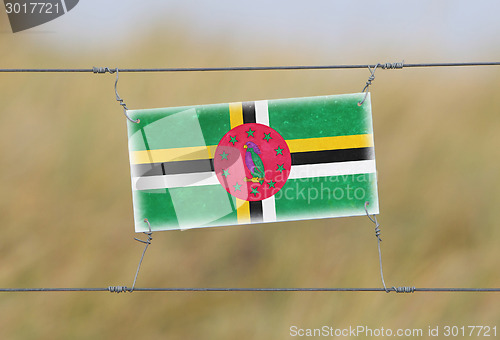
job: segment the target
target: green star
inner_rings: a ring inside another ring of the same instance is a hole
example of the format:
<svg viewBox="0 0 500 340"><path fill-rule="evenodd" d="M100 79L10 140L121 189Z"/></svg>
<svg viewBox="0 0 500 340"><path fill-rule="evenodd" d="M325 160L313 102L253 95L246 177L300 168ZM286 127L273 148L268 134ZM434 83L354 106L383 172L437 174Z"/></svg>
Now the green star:
<svg viewBox="0 0 500 340"><path fill-rule="evenodd" d="M279 146L277 147L279 148L275 149L276 153L276 156L281 154L282 156L283 154L283 148L282 150Z"/></svg>
<svg viewBox="0 0 500 340"><path fill-rule="evenodd" d="M253 135L255 131L254 131L250 128L247 132L246 130L247 135L248 133L247 138L252 137L254 137L254 135Z"/></svg>
<svg viewBox="0 0 500 340"><path fill-rule="evenodd" d="M284 168L284 164L281 165L277 164L278 168L277 167L276 171L280 171L280 173L285 170Z"/></svg>
<svg viewBox="0 0 500 340"><path fill-rule="evenodd" d="M227 161L228 157L228 154L223 151L224 152L220 154L221 158L221 160L222 160L226 159Z"/></svg>
<svg viewBox="0 0 500 340"><path fill-rule="evenodd" d="M272 133L265 134L267 133L264 133L265 137L263 139L267 141L268 143L270 139L271 139L273 138L269 135Z"/></svg>
<svg viewBox="0 0 500 340"><path fill-rule="evenodd" d="M230 143L233 143L233 147L235 144L236 143L239 141L236 139L236 136L232 137L231 135L230 137Z"/></svg>
<svg viewBox="0 0 500 340"><path fill-rule="evenodd" d="M241 189L240 189L242 185L238 184L237 182L235 185L233 185L235 191L241 191Z"/></svg>
<svg viewBox="0 0 500 340"><path fill-rule="evenodd" d="M275 185L277 183L272 181L272 180L268 183L270 189L271 188L275 188Z"/></svg>
<svg viewBox="0 0 500 340"><path fill-rule="evenodd" d="M253 193L255 197L258 193L259 193L257 188L256 187L254 188L250 188L252 189L251 193Z"/></svg>
<svg viewBox="0 0 500 340"><path fill-rule="evenodd" d="M231 175L230 174L228 170L223 170L223 174L221 174L227 178L227 176Z"/></svg>

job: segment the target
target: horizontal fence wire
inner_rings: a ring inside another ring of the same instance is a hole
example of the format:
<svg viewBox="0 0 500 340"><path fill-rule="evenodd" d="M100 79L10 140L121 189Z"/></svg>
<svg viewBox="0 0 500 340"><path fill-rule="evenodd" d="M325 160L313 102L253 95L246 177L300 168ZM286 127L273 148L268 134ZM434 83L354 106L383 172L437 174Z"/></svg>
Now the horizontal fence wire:
<svg viewBox="0 0 500 340"><path fill-rule="evenodd" d="M405 287L392 288L387 291L383 288L141 288L135 287L133 292L142 291L143 292L383 292L388 293L392 292L401 293L409 293L422 292L426 293L433 292L500 292L500 288L427 288ZM3 292L114 292L118 293L123 292L132 292L128 287L120 286L112 286L105 288L0 288L0 293Z"/></svg>
<svg viewBox="0 0 500 340"><path fill-rule="evenodd" d="M77 69L71 68L24 68L0 69L0 72L24 73L49 73L53 72L64 73L113 73L117 70L120 72L188 72L243 71L258 71L281 70L312 70L345 69L360 69L373 68L376 66L386 69L418 68L427 67L454 67L477 66L500 66L500 62L465 62L427 63L408 63L401 62L397 63L358 64L350 65L309 65L287 66L246 66L224 67L190 67L168 68L96 68L98 67Z"/></svg>

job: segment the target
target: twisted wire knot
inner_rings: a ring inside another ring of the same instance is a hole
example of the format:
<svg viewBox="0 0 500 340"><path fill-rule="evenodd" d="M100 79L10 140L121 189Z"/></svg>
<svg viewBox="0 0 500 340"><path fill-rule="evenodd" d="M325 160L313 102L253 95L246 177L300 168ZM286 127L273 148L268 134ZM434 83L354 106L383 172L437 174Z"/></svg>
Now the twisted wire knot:
<svg viewBox="0 0 500 340"><path fill-rule="evenodd" d="M413 285L412 287L408 286L406 287L392 287L392 290L396 292L397 293L414 293L415 289L415 288Z"/></svg>
<svg viewBox="0 0 500 340"><path fill-rule="evenodd" d="M375 72L377 68L388 69L402 69L404 66L404 61L401 62L389 63L377 63L372 69L370 65L368 65L368 68L371 74L366 82L364 87L362 91L365 95L363 99L359 103L358 101L358 106L364 105L363 104L367 98L369 90L368 89L372 84L372 82L375 78Z"/></svg>
<svg viewBox="0 0 500 340"><path fill-rule="evenodd" d="M401 62L389 63L379 64L379 68L380 67L383 69L402 69L404 66L404 60Z"/></svg>
<svg viewBox="0 0 500 340"><path fill-rule="evenodd" d="M373 215L373 219L369 214L367 208L367 207L369 204L369 202L367 201L364 206L366 214L371 221L371 222L375 224L375 235L380 243L382 240L380 236L381 232L380 225L375 215Z"/></svg>
<svg viewBox="0 0 500 340"><path fill-rule="evenodd" d="M111 69L107 67L96 67L94 66L92 70L94 74L98 74L97 73L101 74L108 73L112 74L118 71L115 69Z"/></svg>
<svg viewBox="0 0 500 340"><path fill-rule="evenodd" d="M126 114L126 110L128 110L127 106L126 105L126 104L123 99L119 97L118 93L116 91L116 99L123 108Z"/></svg>
<svg viewBox="0 0 500 340"><path fill-rule="evenodd" d="M125 286L109 286L108 289L109 292L114 293L119 293L131 291Z"/></svg>
<svg viewBox="0 0 500 340"><path fill-rule="evenodd" d="M373 72L369 77L362 92L366 92L365 91L370 85L372 85L372 82L375 78L375 76Z"/></svg>
<svg viewBox="0 0 500 340"><path fill-rule="evenodd" d="M375 227L375 235L379 241L383 241L382 240L380 236L381 233L380 226L378 223L378 221Z"/></svg>
<svg viewBox="0 0 500 340"><path fill-rule="evenodd" d="M140 121L139 119L135 120L132 119L128 116L127 111L128 109L124 101L119 95L117 90L117 86L119 78L119 72L118 68L117 68L112 71L111 70L108 72L113 73L117 72L116 73L116 78L114 88L115 89L116 101L122 106L125 117L131 122L134 123L139 123Z"/></svg>
<svg viewBox="0 0 500 340"><path fill-rule="evenodd" d="M134 238L135 240L148 245L151 244L152 239L152 234L151 225L148 219L146 218L145 217L144 221L148 226L148 232L143 232L143 234L147 235L147 239L146 241L136 238Z"/></svg>
<svg viewBox="0 0 500 340"><path fill-rule="evenodd" d="M358 101L358 106L361 106L366 101L368 94L368 89L372 82L375 78L375 72L378 66L379 68L380 64L376 64L373 69L369 66L368 67L369 70L371 74L370 75L362 91L362 93L365 93L364 99L359 102Z"/></svg>

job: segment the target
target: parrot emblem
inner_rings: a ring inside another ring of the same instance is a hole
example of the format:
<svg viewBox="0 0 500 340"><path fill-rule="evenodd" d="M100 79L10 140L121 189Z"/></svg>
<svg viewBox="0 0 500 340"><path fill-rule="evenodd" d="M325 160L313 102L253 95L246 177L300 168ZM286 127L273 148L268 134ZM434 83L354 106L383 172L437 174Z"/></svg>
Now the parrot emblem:
<svg viewBox="0 0 500 340"><path fill-rule="evenodd" d="M251 173L252 177L251 179L246 177L243 179L247 182L259 183L262 185L264 181L265 171L264 165L262 160L260 156L261 151L257 145L253 142L249 141L244 144L243 148L246 149L244 160L245 158L245 165Z"/></svg>
<svg viewBox="0 0 500 340"><path fill-rule="evenodd" d="M246 123L235 126L224 135L219 142L215 151L209 150L213 158L210 165L215 173L219 182L227 193L243 201L262 201L276 194L286 183L291 170L291 153L286 141L277 131L266 125L257 123Z"/></svg>

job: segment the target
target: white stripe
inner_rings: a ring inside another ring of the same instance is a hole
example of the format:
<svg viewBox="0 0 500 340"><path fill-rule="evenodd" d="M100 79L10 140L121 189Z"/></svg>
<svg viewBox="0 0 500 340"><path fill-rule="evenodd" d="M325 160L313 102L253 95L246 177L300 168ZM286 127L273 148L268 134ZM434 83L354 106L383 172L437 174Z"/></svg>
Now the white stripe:
<svg viewBox="0 0 500 340"><path fill-rule="evenodd" d="M268 100L263 100L261 101L255 101L256 122L257 123L269 126Z"/></svg>
<svg viewBox="0 0 500 340"><path fill-rule="evenodd" d="M276 222L277 219L276 216L275 195L272 196L266 199L262 200L263 216L263 222Z"/></svg>
<svg viewBox="0 0 500 340"><path fill-rule="evenodd" d="M64 13L67 13L67 8L66 7L65 0L62 0L61 2Z"/></svg>
<svg viewBox="0 0 500 340"><path fill-rule="evenodd" d="M203 172L199 173L192 173L172 175L132 177L132 186L133 190L147 190L167 188L213 185L218 185L219 182L214 172ZM364 161L358 161L318 164L292 166L289 177L289 179L311 178L315 177L348 175L368 173L376 173L375 160L366 160ZM273 207L268 214L270 221L276 218L276 213ZM264 203L268 200L263 200L263 210L264 208ZM264 209L264 216L267 214ZM274 203L274 198L270 198ZM268 206L271 207L271 202Z"/></svg>
<svg viewBox="0 0 500 340"><path fill-rule="evenodd" d="M376 171L375 160L365 160L363 161L339 162L335 163L313 164L292 166L289 176L289 179L309 178L313 177L332 176L349 175L367 173L375 173Z"/></svg>
<svg viewBox="0 0 500 340"><path fill-rule="evenodd" d="M184 187L196 186L213 185L220 184L214 172L202 172L200 173L179 174L173 175L150 176L138 177L132 177L132 186L133 190L147 190L167 188Z"/></svg>

